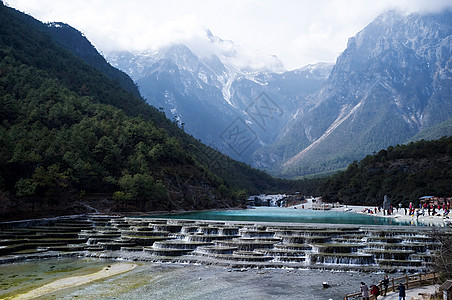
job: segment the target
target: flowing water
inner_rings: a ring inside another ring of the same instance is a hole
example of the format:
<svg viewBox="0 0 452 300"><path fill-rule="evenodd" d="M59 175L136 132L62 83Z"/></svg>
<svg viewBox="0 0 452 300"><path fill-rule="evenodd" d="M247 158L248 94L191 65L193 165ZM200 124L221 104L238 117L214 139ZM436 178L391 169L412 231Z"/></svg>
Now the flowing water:
<svg viewBox="0 0 452 300"><path fill-rule="evenodd" d="M123 259L127 261L138 261L138 267L129 272L76 287L59 290L36 299L265 299L342 299L347 294L358 290L361 280L369 284L377 283L383 276L381 270L412 269L423 269L430 249L437 247L423 233L430 228L409 228L401 225L414 225L396 220L345 212L260 207L255 209L200 212L175 215L133 218L92 216L86 218L61 220L52 225L31 227L29 232L23 229L2 231L3 253L16 239L18 244L7 257L13 258L17 255L30 255L37 258L45 247L53 257L69 252L81 257L67 258L38 259L11 263L0 264L0 299L14 299L14 295L22 294L58 279L94 273ZM336 270L365 269L370 264L374 273L349 271L341 272ZM416 265L392 267L393 262L407 265L407 261ZM265 225L239 222L276 222L285 224L269 223ZM65 245L55 245L55 237L60 241L64 240ZM326 281L332 287L324 289L322 283ZM299 223L329 224L325 225L303 225ZM213 220L221 222L207 222L201 220ZM214 263L219 259L223 259L223 263ZM340 227L334 224L349 224ZM194 219L182 221L172 219ZM110 261L104 258L117 258ZM318 268L304 269L309 266Z"/></svg>
<svg viewBox="0 0 452 300"><path fill-rule="evenodd" d="M141 263L138 267L129 272L81 286L53 292L36 299L159 299L163 300L194 299L199 300L206 299L227 300L240 299L323 299L343 299L345 294L359 290L359 282L364 281L369 284L378 282L384 275L376 274L349 272L340 272L313 270L267 269L260 269L233 270L224 267L212 266ZM36 261L2 265L0 273L0 299L8 299L7 296L15 293L24 292L58 278L80 275L98 271L104 267L115 262L106 260L72 259L67 258ZM324 289L321 284L326 281L332 287Z"/></svg>

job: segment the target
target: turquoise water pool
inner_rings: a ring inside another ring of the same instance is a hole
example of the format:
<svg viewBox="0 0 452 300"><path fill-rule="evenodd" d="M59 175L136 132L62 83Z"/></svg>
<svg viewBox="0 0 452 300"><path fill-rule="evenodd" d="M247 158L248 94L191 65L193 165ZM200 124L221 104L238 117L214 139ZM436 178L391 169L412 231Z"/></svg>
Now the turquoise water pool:
<svg viewBox="0 0 452 300"><path fill-rule="evenodd" d="M272 207L258 207L251 209L192 212L177 214L171 214L165 215L149 216L155 218L178 219L211 220L224 221L271 222L294 223L308 223L331 224L345 224L368 225L399 225L406 226L415 225L411 222L405 221L400 221L396 219L379 217L350 212L330 211L322 211L303 209L284 208Z"/></svg>

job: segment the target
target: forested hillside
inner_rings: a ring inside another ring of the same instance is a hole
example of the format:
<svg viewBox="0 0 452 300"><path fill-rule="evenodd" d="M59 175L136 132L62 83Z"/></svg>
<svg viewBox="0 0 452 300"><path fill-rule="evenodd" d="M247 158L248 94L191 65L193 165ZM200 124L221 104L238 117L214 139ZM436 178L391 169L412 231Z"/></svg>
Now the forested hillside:
<svg viewBox="0 0 452 300"><path fill-rule="evenodd" d="M428 128L424 130L423 130L410 139L410 141L427 140L433 140L438 139L445 136L452 136L452 118L451 118L433 127Z"/></svg>
<svg viewBox="0 0 452 300"><path fill-rule="evenodd" d="M130 92L139 98L140 94L137 87L131 78L122 72L107 63L103 56L99 54L93 45L83 35L83 34L74 28L64 23L57 23L43 24L38 21L35 21L39 27L41 27L44 32L49 34L51 37L57 44L70 51L75 55L81 58L91 66L102 72L106 76L117 81L125 90Z"/></svg>
<svg viewBox="0 0 452 300"><path fill-rule="evenodd" d="M276 180L243 164L231 160L187 135L174 123L167 120L161 112L149 106L140 98L122 88L116 79L112 79L58 45L44 32L37 21L0 3L0 191L0 215L3 219L47 215L75 213L98 209L150 211L155 210L192 209L239 206L248 193L288 187L287 182Z"/></svg>
<svg viewBox="0 0 452 300"><path fill-rule="evenodd" d="M452 196L452 137L444 137L439 140L429 141L421 141L389 148L380 151L375 155L369 155L359 162L355 162L349 165L347 169L325 180L318 190L319 194L323 196L325 200L334 202L338 201L346 204L369 205L381 205L385 194L389 196L393 202L407 204L412 201L416 201L419 197L427 195L444 196Z"/></svg>
<svg viewBox="0 0 452 300"><path fill-rule="evenodd" d="M423 195L452 196L452 138L445 138L435 141L423 141L389 148L350 165L346 170L328 178L297 181L288 181L277 179L227 157L185 133L178 122L168 120L163 113L147 104L137 94L134 86L124 74L107 66L98 58L89 42L85 42L87 52L77 54L78 44L72 40L64 42L56 26L49 35L48 27L30 17L5 6L0 2L0 214L1 220L102 211L135 211L201 209L241 206L248 194L262 193L293 192L323 196L325 200L350 204L378 205L386 193L395 203L412 201ZM449 127L450 121L439 125L433 135ZM79 33L70 28L62 27L71 32L74 39Z"/></svg>

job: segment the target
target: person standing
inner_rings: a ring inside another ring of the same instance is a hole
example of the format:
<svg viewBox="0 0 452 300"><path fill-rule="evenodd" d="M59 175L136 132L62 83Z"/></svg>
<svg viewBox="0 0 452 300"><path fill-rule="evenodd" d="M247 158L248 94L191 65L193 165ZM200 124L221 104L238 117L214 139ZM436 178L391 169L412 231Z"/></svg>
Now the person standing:
<svg viewBox="0 0 452 300"><path fill-rule="evenodd" d="M388 287L389 285L389 280L388 275L385 275L383 280L381 282L384 288L383 296L386 296L387 294Z"/></svg>
<svg viewBox="0 0 452 300"><path fill-rule="evenodd" d="M363 300L369 300L369 290L367 285L363 282L361 282L361 286L360 287L362 295Z"/></svg>
<svg viewBox="0 0 452 300"><path fill-rule="evenodd" d="M404 287L403 283L400 283L397 289L399 290L399 300L407 300L405 299L406 295L405 290L405 285Z"/></svg>

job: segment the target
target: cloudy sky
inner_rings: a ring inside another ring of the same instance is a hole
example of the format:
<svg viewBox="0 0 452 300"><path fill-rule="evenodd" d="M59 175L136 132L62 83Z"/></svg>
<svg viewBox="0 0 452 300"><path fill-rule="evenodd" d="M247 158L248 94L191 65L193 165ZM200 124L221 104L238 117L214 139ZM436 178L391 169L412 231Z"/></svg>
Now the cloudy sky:
<svg viewBox="0 0 452 300"><path fill-rule="evenodd" d="M66 23L82 31L100 52L105 53L115 50L136 50L157 49L163 46L179 42L187 44L197 53L220 50L207 46L206 30L210 29L215 36L234 42L234 50L238 49L237 64L247 64L264 65L273 63L271 56L276 54L288 70L321 61L334 62L339 53L345 49L348 38L354 35L381 13L389 9L398 9L405 13L418 12L430 12L452 7L451 0L274 0L75 0L2 0L8 5L31 15L44 22L57 21ZM224 43L222 47L232 47L230 43Z"/></svg>

